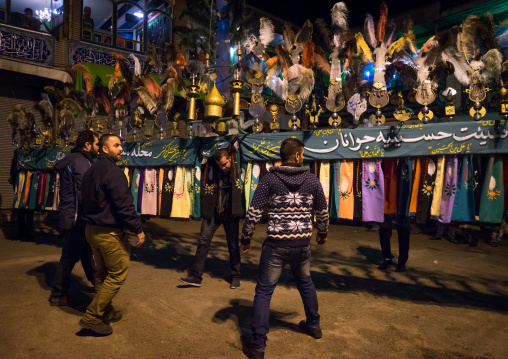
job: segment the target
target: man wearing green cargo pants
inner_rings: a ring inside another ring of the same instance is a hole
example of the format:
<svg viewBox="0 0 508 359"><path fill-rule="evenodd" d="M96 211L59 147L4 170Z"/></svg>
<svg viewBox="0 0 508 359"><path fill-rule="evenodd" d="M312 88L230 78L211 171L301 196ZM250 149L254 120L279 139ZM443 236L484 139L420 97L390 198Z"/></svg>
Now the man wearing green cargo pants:
<svg viewBox="0 0 508 359"><path fill-rule="evenodd" d="M145 239L140 219L133 204L133 198L123 171L114 163L121 159L122 149L120 139L114 135L108 134L102 136L99 141L99 152L98 159L85 174L82 181L83 213L83 219L86 224L85 235L92 249L96 263L95 296L79 323L81 327L103 335L109 335L113 331L110 323L118 321L122 318L122 313L113 308L111 301L119 290L126 278L130 260L130 246L125 229L132 232L138 236L137 246L141 246Z"/></svg>

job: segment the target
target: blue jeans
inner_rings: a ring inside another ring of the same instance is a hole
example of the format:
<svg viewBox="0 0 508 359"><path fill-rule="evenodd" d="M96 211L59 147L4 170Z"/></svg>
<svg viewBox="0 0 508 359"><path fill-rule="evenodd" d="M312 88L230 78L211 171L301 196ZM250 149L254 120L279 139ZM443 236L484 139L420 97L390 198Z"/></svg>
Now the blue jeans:
<svg viewBox="0 0 508 359"><path fill-rule="evenodd" d="M269 330L269 321L270 303L272 295L285 265L289 264L296 282L296 284L303 302L307 324L312 327L319 328L320 318L318 311L318 304L316 292L310 273L311 250L310 245L303 247L272 247L268 245L263 246L258 272L258 277L253 305L254 313L253 312L251 347L257 351L263 351L266 346L267 334Z"/></svg>

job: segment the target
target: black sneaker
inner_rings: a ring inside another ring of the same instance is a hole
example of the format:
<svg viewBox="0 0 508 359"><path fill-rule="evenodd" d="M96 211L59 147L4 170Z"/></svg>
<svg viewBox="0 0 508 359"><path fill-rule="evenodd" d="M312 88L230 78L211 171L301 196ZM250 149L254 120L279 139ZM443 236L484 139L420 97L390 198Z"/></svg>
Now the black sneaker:
<svg viewBox="0 0 508 359"><path fill-rule="evenodd" d="M396 272L404 272L406 268L405 265L406 264L398 264L396 268Z"/></svg>
<svg viewBox="0 0 508 359"><path fill-rule="evenodd" d="M99 334L105 335L109 335L113 333L113 329L110 325L103 322L96 324L87 323L82 318L79 322L79 325L83 328L91 330Z"/></svg>
<svg viewBox="0 0 508 359"><path fill-rule="evenodd" d="M309 326L306 322L306 321L302 320L299 324L299 327L302 332L316 339L318 339L322 338L322 331L319 327L315 328Z"/></svg>
<svg viewBox="0 0 508 359"><path fill-rule="evenodd" d="M198 287L201 287L201 281L198 279L192 276L189 277L181 278L178 279L182 282L187 285Z"/></svg>
<svg viewBox="0 0 508 359"><path fill-rule="evenodd" d="M104 315L102 321L107 324L114 323L119 321L123 318L123 314L121 311L113 310L108 313Z"/></svg>
<svg viewBox="0 0 508 359"><path fill-rule="evenodd" d="M230 285L230 289L235 289L241 286L241 282L239 278L235 277L236 278L232 278Z"/></svg>
<svg viewBox="0 0 508 359"><path fill-rule="evenodd" d="M258 351L254 350L247 345L244 345L243 348L243 353L250 359L264 359L264 351Z"/></svg>
<svg viewBox="0 0 508 359"><path fill-rule="evenodd" d="M390 266L394 265L393 261L391 259L389 260L385 259L378 267L378 269L383 270L387 269Z"/></svg>
<svg viewBox="0 0 508 359"><path fill-rule="evenodd" d="M56 297L54 296L50 296L49 299L50 305L53 306L68 306L68 301L67 296L60 296Z"/></svg>

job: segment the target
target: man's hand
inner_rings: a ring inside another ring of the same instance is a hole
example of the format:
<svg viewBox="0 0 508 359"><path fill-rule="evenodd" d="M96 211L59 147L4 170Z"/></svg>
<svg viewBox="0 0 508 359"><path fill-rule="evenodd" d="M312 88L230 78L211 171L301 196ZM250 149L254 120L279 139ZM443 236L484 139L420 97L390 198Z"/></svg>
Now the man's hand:
<svg viewBox="0 0 508 359"><path fill-rule="evenodd" d="M241 245L241 250L243 253L247 253L250 252L251 249L251 245L249 244L246 245L242 244Z"/></svg>
<svg viewBox="0 0 508 359"><path fill-rule="evenodd" d="M136 244L137 247L140 247L145 241L145 236L144 232L142 232L138 234L137 233L138 241Z"/></svg>
<svg viewBox="0 0 508 359"><path fill-rule="evenodd" d="M327 239L328 238L322 238L318 236L316 238L316 243L317 241L318 245L322 245L326 243Z"/></svg>

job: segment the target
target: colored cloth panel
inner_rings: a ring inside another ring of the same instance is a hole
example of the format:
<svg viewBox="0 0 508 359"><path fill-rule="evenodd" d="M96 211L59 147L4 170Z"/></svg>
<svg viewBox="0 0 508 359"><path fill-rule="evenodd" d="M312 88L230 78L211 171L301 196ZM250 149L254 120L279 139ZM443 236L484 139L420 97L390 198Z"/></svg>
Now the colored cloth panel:
<svg viewBox="0 0 508 359"><path fill-rule="evenodd" d="M134 200L133 201L134 206L137 211L138 205L138 193L140 181L141 171L139 168L135 168L133 172L132 180L131 185L131 192L133 196Z"/></svg>
<svg viewBox="0 0 508 359"><path fill-rule="evenodd" d="M319 177L320 182L323 189L323 190L327 204L327 206L329 205L330 187L330 162L326 161L321 162Z"/></svg>
<svg viewBox="0 0 508 359"><path fill-rule="evenodd" d="M503 164L501 156L491 156L487 166L487 171L483 185L479 216L480 222L501 223L503 216L504 196L503 175Z"/></svg>
<svg viewBox="0 0 508 359"><path fill-rule="evenodd" d="M28 206L29 198L30 191L32 178L33 176L33 172L29 171L28 171L26 175L26 179L24 184L23 191L22 207L26 207Z"/></svg>
<svg viewBox="0 0 508 359"><path fill-rule="evenodd" d="M473 173L473 155L465 155L458 163L457 187L453 203L451 219L453 221L468 222L475 222L475 217L474 189L476 185Z"/></svg>
<svg viewBox="0 0 508 359"><path fill-rule="evenodd" d="M339 214L339 218L352 220L354 212L354 201L353 190L354 180L353 182L354 165L353 161L341 161L341 168L340 172L341 176L340 183L340 197Z"/></svg>
<svg viewBox="0 0 508 359"><path fill-rule="evenodd" d="M363 160L354 160L354 174L353 178L354 182L353 192L354 200L354 210L353 219L362 221L362 176Z"/></svg>
<svg viewBox="0 0 508 359"><path fill-rule="evenodd" d="M189 195L187 189L185 167L183 166L177 166L173 196L173 201L172 206L171 217L182 218L188 218L190 211L190 206Z"/></svg>
<svg viewBox="0 0 508 359"><path fill-rule="evenodd" d="M416 223L426 223L429 218L432 201L432 196L434 189L437 168L436 159L435 157L422 157L422 167L421 175L419 183L419 191L417 201L418 202L416 216Z"/></svg>
<svg viewBox="0 0 508 359"><path fill-rule="evenodd" d="M444 155L438 158L437 167L437 171L432 201L430 214L432 219L438 219L440 212L440 207L442 198L444 183L446 164L446 159Z"/></svg>
<svg viewBox="0 0 508 359"><path fill-rule="evenodd" d="M128 184L129 188L131 185L131 177L129 172L129 168L127 167L124 168L124 173L126 177Z"/></svg>
<svg viewBox="0 0 508 359"><path fill-rule="evenodd" d="M420 187L419 184L420 184L421 172L423 158L419 156L419 158L413 160L414 168L412 189L411 196L409 211L410 216L415 216L417 211L417 200Z"/></svg>
<svg viewBox="0 0 508 359"><path fill-rule="evenodd" d="M362 186L362 218L364 222L375 222L384 223L384 178L381 166L381 160L375 160L371 161L363 161Z"/></svg>
<svg viewBox="0 0 508 359"><path fill-rule="evenodd" d="M330 196L330 218L339 218L340 196L340 169L341 165L340 161L334 161L332 167L332 186Z"/></svg>
<svg viewBox="0 0 508 359"><path fill-rule="evenodd" d="M138 196L137 209L137 213L140 214L142 213L141 208L142 210L143 196L144 189L145 175L145 171L144 169L140 169L139 182L137 196Z"/></svg>
<svg viewBox="0 0 508 359"><path fill-rule="evenodd" d="M474 180L476 184L474 188L475 220L479 220L480 207L483 190L483 185L487 168L488 161L486 157L484 160L484 156L479 155L475 155L473 158L473 174Z"/></svg>
<svg viewBox="0 0 508 359"><path fill-rule="evenodd" d="M22 199L23 189L25 184L26 178L26 172L24 171L20 171L17 176L16 193L16 197L15 201L14 208L20 208L20 207L22 203Z"/></svg>
<svg viewBox="0 0 508 359"><path fill-rule="evenodd" d="M46 188L47 172L40 172L39 181L38 191L37 196L37 201L36 208L39 210L43 208L43 205L45 197Z"/></svg>
<svg viewBox="0 0 508 359"><path fill-rule="evenodd" d="M250 204L250 200L251 198L250 196L252 179L251 177L253 164L250 161L247 165L246 170L245 179L245 187L244 185L245 191L244 195L245 199L245 212L247 212Z"/></svg>
<svg viewBox="0 0 508 359"><path fill-rule="evenodd" d="M186 179L186 188L188 193L189 207L189 216L190 218L193 214L194 208L194 167L192 166L184 166L184 170Z"/></svg>
<svg viewBox="0 0 508 359"><path fill-rule="evenodd" d="M48 191L46 200L45 209L48 210L52 210L54 199L54 195L56 188L56 172L55 174L54 172L50 174L50 178L48 187Z"/></svg>
<svg viewBox="0 0 508 359"><path fill-rule="evenodd" d="M60 189L60 177L59 173L56 173L55 180L55 186L53 202L52 209L53 211L57 211L60 198L60 193L59 195Z"/></svg>
<svg viewBox="0 0 508 359"><path fill-rule="evenodd" d="M174 177L175 171L174 167L164 168L163 183L162 188L160 216L164 218L170 218L171 214L173 198L174 184Z"/></svg>
<svg viewBox="0 0 508 359"><path fill-rule="evenodd" d="M200 156L197 156L195 161L194 170L194 201L193 212L192 217L197 218L201 217L201 210L200 206L201 198L201 165Z"/></svg>
<svg viewBox="0 0 508 359"><path fill-rule="evenodd" d="M144 182L142 194L142 198L141 213L148 215L157 215L157 184L156 169L145 169L143 179L144 177Z"/></svg>
<svg viewBox="0 0 508 359"><path fill-rule="evenodd" d="M39 180L39 173L37 172L33 172L30 189L29 199L28 204L28 208L31 210L35 210L36 204L37 195Z"/></svg>
<svg viewBox="0 0 508 359"><path fill-rule="evenodd" d="M397 213L397 158L387 158L382 160L382 167L384 179L384 214L393 214Z"/></svg>
<svg viewBox="0 0 508 359"><path fill-rule="evenodd" d="M261 167L259 163L255 163L252 165L251 180L249 196L249 205L250 205L256 189L259 183L261 168Z"/></svg>
<svg viewBox="0 0 508 359"><path fill-rule="evenodd" d="M398 160L397 173L397 189L396 194L397 202L397 206L396 210L398 219L406 218L409 217L409 211L410 201L412 190L412 185L413 159L409 158L402 158Z"/></svg>
<svg viewBox="0 0 508 359"><path fill-rule="evenodd" d="M158 182L157 191L157 215L161 216L160 215L162 199L162 193L164 177L164 170L165 169L161 168L158 170L158 174L157 178Z"/></svg>
<svg viewBox="0 0 508 359"><path fill-rule="evenodd" d="M51 174L52 173L46 172L45 185L45 191L43 201L41 205L41 209L44 210L45 210L47 206L47 202L48 196L50 190Z"/></svg>
<svg viewBox="0 0 508 359"><path fill-rule="evenodd" d="M439 216L439 221L443 223L450 223L452 214L453 206L457 188L458 168L458 161L457 156L453 156L447 159L442 197Z"/></svg>

